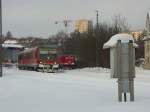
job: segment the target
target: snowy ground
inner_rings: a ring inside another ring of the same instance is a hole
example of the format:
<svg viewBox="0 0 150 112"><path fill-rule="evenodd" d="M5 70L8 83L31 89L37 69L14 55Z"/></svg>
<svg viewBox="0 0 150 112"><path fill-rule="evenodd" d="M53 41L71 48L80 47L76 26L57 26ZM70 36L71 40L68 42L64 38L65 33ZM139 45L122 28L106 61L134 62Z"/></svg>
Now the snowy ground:
<svg viewBox="0 0 150 112"><path fill-rule="evenodd" d="M143 112L148 112L150 103L150 71L147 70L137 69L136 70L137 73L135 81L135 102L126 102L119 103L117 100L117 85L116 80L110 78L109 74L110 74L108 69L94 68L89 68L73 70L68 70L63 73L43 73L31 71L27 71L19 70L15 68L8 69L4 68L4 76L0 80L0 112Z"/></svg>

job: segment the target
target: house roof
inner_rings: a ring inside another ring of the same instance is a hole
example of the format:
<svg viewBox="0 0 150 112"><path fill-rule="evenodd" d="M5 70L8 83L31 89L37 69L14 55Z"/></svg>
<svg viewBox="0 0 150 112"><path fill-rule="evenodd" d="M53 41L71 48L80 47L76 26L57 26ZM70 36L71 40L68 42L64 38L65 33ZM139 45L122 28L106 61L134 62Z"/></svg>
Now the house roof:
<svg viewBox="0 0 150 112"><path fill-rule="evenodd" d="M24 46L17 44L19 43L15 40L6 40L2 45L2 47L7 48L24 48Z"/></svg>

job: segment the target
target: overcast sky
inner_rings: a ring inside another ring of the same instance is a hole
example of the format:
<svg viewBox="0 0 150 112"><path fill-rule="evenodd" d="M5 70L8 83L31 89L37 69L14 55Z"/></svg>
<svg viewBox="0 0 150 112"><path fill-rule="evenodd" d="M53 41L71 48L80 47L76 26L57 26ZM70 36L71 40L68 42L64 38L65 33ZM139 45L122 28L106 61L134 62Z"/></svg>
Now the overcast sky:
<svg viewBox="0 0 150 112"><path fill-rule="evenodd" d="M64 28L62 24L57 24L59 25L54 24L55 20L61 21L65 19L69 19L73 20L85 18L83 19L90 19L94 21L95 22L95 14L94 10L97 9L100 11L100 16L99 21L101 22L105 21L110 23L111 21L113 16L116 15L120 14L126 18L130 26L135 30L139 29L143 29L145 26L146 13L150 11L150 0L2 0L3 14L3 33L5 34L8 30L12 32L13 35L18 37L23 36L38 36L47 37L50 35L54 34L60 30Z"/></svg>

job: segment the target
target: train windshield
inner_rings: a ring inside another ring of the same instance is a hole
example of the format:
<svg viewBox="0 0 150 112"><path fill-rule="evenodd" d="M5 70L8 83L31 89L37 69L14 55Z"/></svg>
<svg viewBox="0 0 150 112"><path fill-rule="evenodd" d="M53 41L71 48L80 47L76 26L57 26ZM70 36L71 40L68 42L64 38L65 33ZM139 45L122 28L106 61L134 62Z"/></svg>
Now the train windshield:
<svg viewBox="0 0 150 112"><path fill-rule="evenodd" d="M46 59L51 60L55 60L56 58L56 54L40 54L40 59L43 60L48 60Z"/></svg>

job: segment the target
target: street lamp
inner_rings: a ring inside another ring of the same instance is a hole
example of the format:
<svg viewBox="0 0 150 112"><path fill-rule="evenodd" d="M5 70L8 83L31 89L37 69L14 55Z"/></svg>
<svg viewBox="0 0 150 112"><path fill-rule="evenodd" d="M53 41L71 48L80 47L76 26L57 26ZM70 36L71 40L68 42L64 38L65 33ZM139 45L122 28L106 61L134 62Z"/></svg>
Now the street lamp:
<svg viewBox="0 0 150 112"><path fill-rule="evenodd" d="M0 1L0 37L2 40L2 5L1 0ZM2 42L0 42L0 56L1 54L0 59L1 57L0 62L0 76L1 78L3 74L2 69Z"/></svg>

